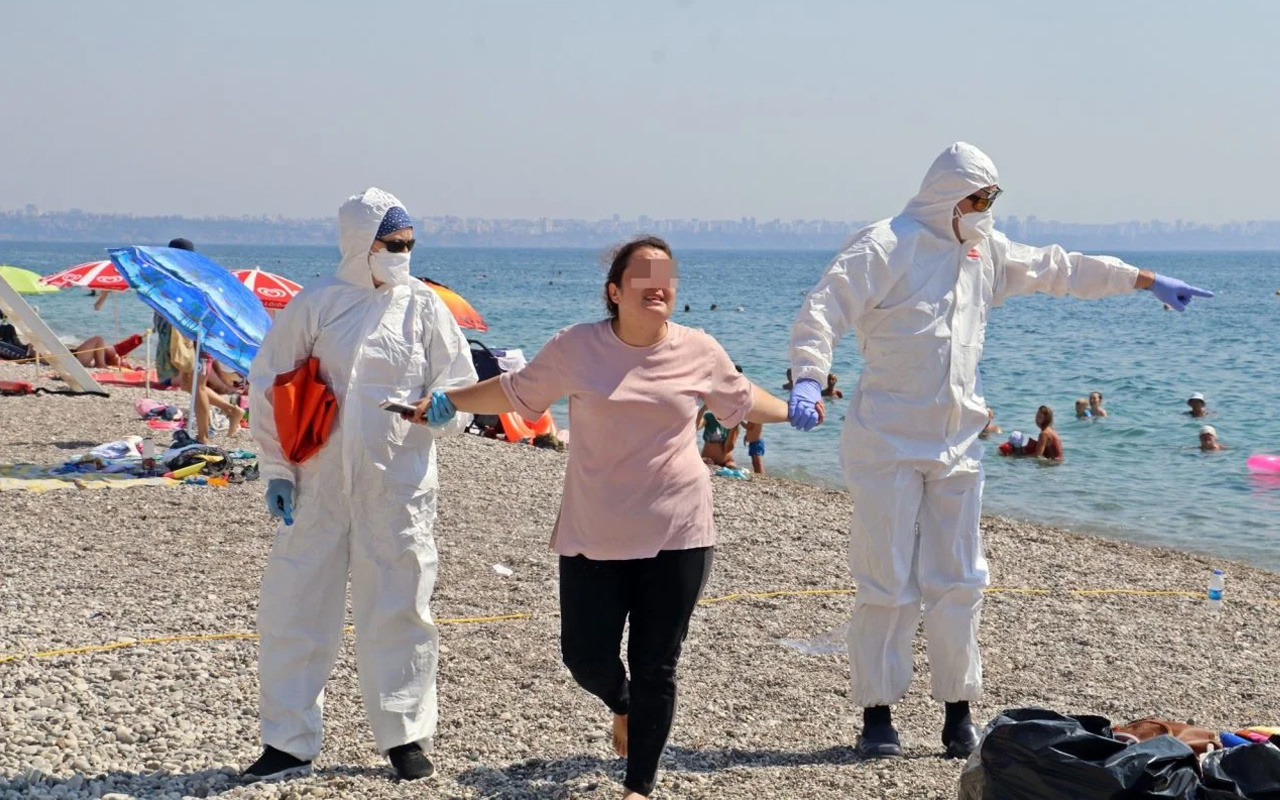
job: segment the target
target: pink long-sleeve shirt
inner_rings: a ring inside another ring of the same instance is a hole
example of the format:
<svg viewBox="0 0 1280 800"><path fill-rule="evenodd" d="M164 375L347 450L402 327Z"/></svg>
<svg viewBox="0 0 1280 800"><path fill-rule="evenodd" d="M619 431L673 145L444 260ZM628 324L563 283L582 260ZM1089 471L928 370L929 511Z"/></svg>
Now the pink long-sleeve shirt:
<svg viewBox="0 0 1280 800"><path fill-rule="evenodd" d="M550 544L558 554L604 560L649 558L661 551L711 546L715 541L710 477L696 444L696 414L702 401L728 429L741 423L753 405L753 388L716 340L704 332L669 322L666 338L650 347L632 347L619 339L608 320L571 326L557 333L523 369L500 376L501 386L518 414L533 421L560 397L568 395L572 438L560 512Z"/></svg>

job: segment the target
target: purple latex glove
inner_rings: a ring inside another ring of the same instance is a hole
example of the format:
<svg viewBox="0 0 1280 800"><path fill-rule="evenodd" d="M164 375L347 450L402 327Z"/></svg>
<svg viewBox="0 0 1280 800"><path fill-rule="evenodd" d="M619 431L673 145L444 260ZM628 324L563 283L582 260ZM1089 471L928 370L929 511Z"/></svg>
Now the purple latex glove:
<svg viewBox="0 0 1280 800"><path fill-rule="evenodd" d="M793 428L806 432L811 430L819 424L820 416L817 407L821 402L822 392L821 385L814 379L802 379L795 382L791 391L788 405L789 421Z"/></svg>
<svg viewBox="0 0 1280 800"><path fill-rule="evenodd" d="M1202 297L1211 298L1215 296L1213 292L1192 286L1178 279L1162 275L1156 274L1153 283L1148 288L1157 298L1177 311L1182 312L1194 297Z"/></svg>

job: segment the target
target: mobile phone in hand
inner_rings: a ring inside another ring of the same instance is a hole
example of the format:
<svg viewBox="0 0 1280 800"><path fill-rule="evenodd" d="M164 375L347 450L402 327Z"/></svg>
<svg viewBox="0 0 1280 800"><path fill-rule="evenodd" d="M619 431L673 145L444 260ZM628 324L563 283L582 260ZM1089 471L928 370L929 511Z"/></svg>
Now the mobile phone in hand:
<svg viewBox="0 0 1280 800"><path fill-rule="evenodd" d="M379 404L379 408L387 411L393 413L412 416L416 413L416 407L412 405L408 405L404 403L390 399L387 399Z"/></svg>

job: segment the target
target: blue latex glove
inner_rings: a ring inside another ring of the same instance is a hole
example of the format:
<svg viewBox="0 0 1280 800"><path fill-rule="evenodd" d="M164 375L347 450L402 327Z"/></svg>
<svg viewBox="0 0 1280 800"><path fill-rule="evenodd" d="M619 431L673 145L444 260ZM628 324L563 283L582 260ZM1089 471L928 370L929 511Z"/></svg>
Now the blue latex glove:
<svg viewBox="0 0 1280 800"><path fill-rule="evenodd" d="M788 402L789 421L793 428L802 431L810 431L819 424L819 416L817 406L821 401L822 388L816 380L810 379L802 379L794 383Z"/></svg>
<svg viewBox="0 0 1280 800"><path fill-rule="evenodd" d="M1162 275L1156 274L1154 281L1149 289L1157 298L1179 312L1184 311L1186 307L1194 297L1202 297L1211 298L1215 296L1213 292L1192 286L1178 279Z"/></svg>
<svg viewBox="0 0 1280 800"><path fill-rule="evenodd" d="M294 484L287 479L275 478L268 481L265 495L268 512L273 517L282 518L286 525L293 525L293 502Z"/></svg>
<svg viewBox="0 0 1280 800"><path fill-rule="evenodd" d="M428 424L432 426L441 426L453 419L457 412L456 407L443 391L437 390L432 393L426 416Z"/></svg>

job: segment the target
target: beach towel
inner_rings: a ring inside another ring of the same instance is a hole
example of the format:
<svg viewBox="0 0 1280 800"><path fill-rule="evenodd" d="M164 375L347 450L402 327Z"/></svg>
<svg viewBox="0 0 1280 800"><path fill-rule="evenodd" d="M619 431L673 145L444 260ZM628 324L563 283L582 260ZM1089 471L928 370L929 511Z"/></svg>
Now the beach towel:
<svg viewBox="0 0 1280 800"><path fill-rule="evenodd" d="M279 439L283 453L290 463L301 464L321 449L327 440L337 411L337 400L331 389L318 377L319 360L312 356L304 364L289 372L277 376L269 392Z"/></svg>
<svg viewBox="0 0 1280 800"><path fill-rule="evenodd" d="M176 486L180 481L160 477L150 478L140 478L125 474L101 473L53 473L51 468L30 464L0 464L0 492L22 490L38 493L62 489L121 489L142 486Z"/></svg>

